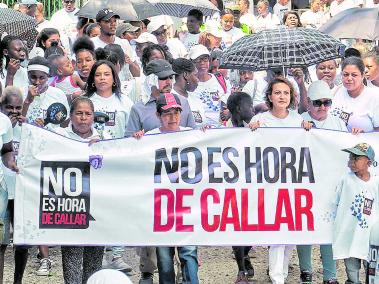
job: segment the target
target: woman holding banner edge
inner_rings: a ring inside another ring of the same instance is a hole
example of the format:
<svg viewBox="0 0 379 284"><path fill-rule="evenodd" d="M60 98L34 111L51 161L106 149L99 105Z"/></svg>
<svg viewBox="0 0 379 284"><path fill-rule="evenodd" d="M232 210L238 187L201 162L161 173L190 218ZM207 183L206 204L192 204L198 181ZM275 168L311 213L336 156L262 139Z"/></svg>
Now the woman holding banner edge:
<svg viewBox="0 0 379 284"><path fill-rule="evenodd" d="M300 114L294 110L296 106L296 100L294 88L288 80L282 77L277 77L272 80L267 87L265 97L267 106L270 109L266 112L260 113L253 117L248 126L253 131L260 127L301 127L308 131L313 126L309 121L304 121ZM289 255L294 248L294 245L274 245L269 247L269 275L273 284L283 284L288 274Z"/></svg>
<svg viewBox="0 0 379 284"><path fill-rule="evenodd" d="M86 283L88 279L92 274L101 269L104 250L104 246L61 246L62 256L63 277L66 284ZM70 125L66 128L58 128L56 132L66 137L79 141L92 143L104 139L111 138L110 135L103 137L108 133L99 133L94 127L94 105L90 99L85 97L78 97L72 101L70 112Z"/></svg>

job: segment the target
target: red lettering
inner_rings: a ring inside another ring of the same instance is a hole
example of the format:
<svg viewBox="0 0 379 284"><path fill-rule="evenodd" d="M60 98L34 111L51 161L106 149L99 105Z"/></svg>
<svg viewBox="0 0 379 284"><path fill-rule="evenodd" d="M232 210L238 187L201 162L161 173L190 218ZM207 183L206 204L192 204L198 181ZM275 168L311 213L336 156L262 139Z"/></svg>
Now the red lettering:
<svg viewBox="0 0 379 284"><path fill-rule="evenodd" d="M42 224L53 224L53 220L52 219L53 213L49 213L43 212L42 215Z"/></svg>
<svg viewBox="0 0 379 284"><path fill-rule="evenodd" d="M183 206L183 202L184 196L192 196L193 194L193 189L177 189L176 194L175 213L176 211L176 231L179 232L193 232L194 230L193 225L187 225L183 224L183 215L186 214L191 213L191 207L189 206Z"/></svg>
<svg viewBox="0 0 379 284"><path fill-rule="evenodd" d="M241 231L240 224L238 207L237 203L235 189L226 189L225 192L224 200L224 204L222 214L220 227L220 231L225 231L226 229L226 225L230 224L233 225L235 231ZM231 217L228 216L229 212L229 208L231 212Z"/></svg>
<svg viewBox="0 0 379 284"><path fill-rule="evenodd" d="M307 223L307 227L308 231L314 231L314 218L313 214L311 210L313 205L313 197L311 191L310 191L306 189L295 189L295 214L296 230L301 232L302 228L302 215L306 216ZM303 195L305 199L305 204L303 208L301 203Z"/></svg>
<svg viewBox="0 0 379 284"><path fill-rule="evenodd" d="M280 231L280 227L282 223L286 223L289 231L294 231L294 224L293 217L288 189L279 189L277 203L276 209L275 224L275 229ZM282 216L283 206L285 211L285 216Z"/></svg>
<svg viewBox="0 0 379 284"><path fill-rule="evenodd" d="M155 189L154 196L154 232L166 232L172 229L174 225L174 208L175 198L174 194L171 190L167 189ZM167 200L167 222L166 224L162 224L162 213L161 209L162 205L162 198L166 198Z"/></svg>
<svg viewBox="0 0 379 284"><path fill-rule="evenodd" d="M214 215L213 218L213 223L208 223L209 218L208 213L208 196L212 197L213 203L214 204L219 204L220 202L220 198L218 193L216 189L211 188L207 188L209 189L206 189L202 192L200 200L201 204L201 223L204 230L208 232L213 232L217 230L219 226L220 222L220 216L218 215Z"/></svg>
<svg viewBox="0 0 379 284"><path fill-rule="evenodd" d="M255 224L249 224L248 219L249 206L248 199L248 189L242 189L241 192L241 227L242 231L256 231L258 230L258 226Z"/></svg>

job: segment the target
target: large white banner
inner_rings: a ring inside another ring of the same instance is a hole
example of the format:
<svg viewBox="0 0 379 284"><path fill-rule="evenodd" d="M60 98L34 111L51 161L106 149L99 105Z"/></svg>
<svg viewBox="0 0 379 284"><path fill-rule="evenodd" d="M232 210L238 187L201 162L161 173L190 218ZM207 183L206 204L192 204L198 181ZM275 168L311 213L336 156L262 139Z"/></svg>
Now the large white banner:
<svg viewBox="0 0 379 284"><path fill-rule="evenodd" d="M14 242L18 244L42 244L129 245L237 245L260 244L315 244L331 242L334 188L338 181L348 170L347 166L348 154L340 150L364 141L372 145L379 157L379 135L375 133L361 134L356 136L346 133L314 129L308 132L302 129L261 128L253 132L245 128L221 129L208 130L204 133L198 130L160 135L145 136L140 141L132 138L103 141L89 147L86 143L74 141L45 130L29 125L24 125L18 161L20 172L17 177Z"/></svg>

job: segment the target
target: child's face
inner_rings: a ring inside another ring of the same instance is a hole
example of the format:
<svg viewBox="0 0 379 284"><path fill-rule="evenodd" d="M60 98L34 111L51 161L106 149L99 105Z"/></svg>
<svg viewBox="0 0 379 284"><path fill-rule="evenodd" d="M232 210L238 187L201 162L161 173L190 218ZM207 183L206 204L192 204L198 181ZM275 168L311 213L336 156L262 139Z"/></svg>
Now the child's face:
<svg viewBox="0 0 379 284"><path fill-rule="evenodd" d="M357 173L362 173L367 172L370 165L371 165L371 161L365 156L360 156L352 154L350 154L348 163L348 167L350 168L352 172Z"/></svg>
<svg viewBox="0 0 379 284"><path fill-rule="evenodd" d="M70 61L68 57L64 57L60 59L59 59L57 63L58 63L58 73L62 76L69 76L73 74L74 72L74 68L71 61Z"/></svg>
<svg viewBox="0 0 379 284"><path fill-rule="evenodd" d="M221 19L221 25L224 31L228 31L232 29L234 24L234 15L232 14L225 14Z"/></svg>

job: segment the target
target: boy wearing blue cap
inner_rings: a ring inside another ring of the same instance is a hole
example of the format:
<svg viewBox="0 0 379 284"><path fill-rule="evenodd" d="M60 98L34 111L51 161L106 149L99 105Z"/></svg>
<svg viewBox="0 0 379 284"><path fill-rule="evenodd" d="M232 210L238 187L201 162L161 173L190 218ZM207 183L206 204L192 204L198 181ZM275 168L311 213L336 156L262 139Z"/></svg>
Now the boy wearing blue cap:
<svg viewBox="0 0 379 284"><path fill-rule="evenodd" d="M372 176L369 171L369 168L374 161L375 155L373 148L368 143L360 143L351 148L341 150L350 153L348 166L352 171L343 176L336 189L335 205L337 206L336 213L333 229L333 241L332 243L334 259L343 259L345 263L346 272L348 280L344 283L361 283L359 280L359 271L361 267L362 260L366 262L369 251L369 239L371 227L375 222L377 217L376 212L378 208L379 182L378 177Z"/></svg>

